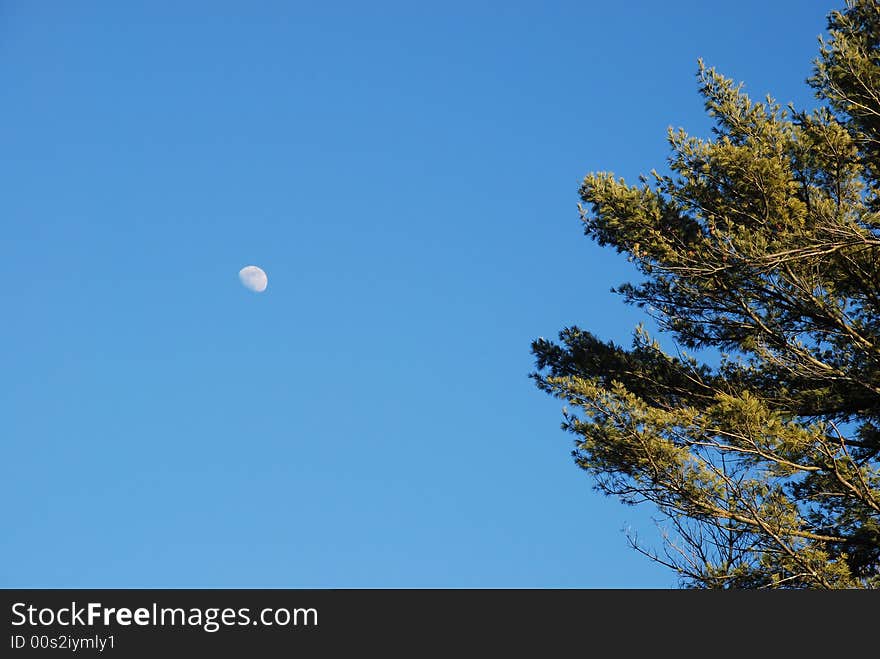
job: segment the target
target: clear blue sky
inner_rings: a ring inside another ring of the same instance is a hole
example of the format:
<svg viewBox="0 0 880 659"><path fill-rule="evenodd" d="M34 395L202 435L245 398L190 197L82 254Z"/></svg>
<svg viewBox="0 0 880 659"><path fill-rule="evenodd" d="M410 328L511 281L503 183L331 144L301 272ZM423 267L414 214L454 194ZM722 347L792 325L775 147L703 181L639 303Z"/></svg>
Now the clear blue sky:
<svg viewBox="0 0 880 659"><path fill-rule="evenodd" d="M650 537L652 512L603 498L570 459L572 437L559 430L561 404L533 388L529 342L572 323L626 344L640 315L608 291L632 275L623 259L583 238L576 209L578 183L591 170L610 170L629 178L664 165L669 124L705 136L709 127L694 80L697 58L741 81L754 96L814 104L806 84L827 11L840 5L812 0L713 2L15 2L0 3L0 275L3 285L0 331L0 587L674 587L674 575L630 550L621 529L627 524ZM269 289L257 295L240 286L236 273L250 263L266 269Z"/></svg>

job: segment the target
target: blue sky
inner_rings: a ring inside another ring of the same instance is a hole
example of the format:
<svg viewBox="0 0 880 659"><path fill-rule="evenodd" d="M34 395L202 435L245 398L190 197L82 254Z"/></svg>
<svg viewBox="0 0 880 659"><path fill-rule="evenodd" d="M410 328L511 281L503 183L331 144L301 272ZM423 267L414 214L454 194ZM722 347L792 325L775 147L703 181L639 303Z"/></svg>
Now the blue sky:
<svg viewBox="0 0 880 659"><path fill-rule="evenodd" d="M559 429L561 405L533 388L529 342L573 323L626 345L641 316L608 290L633 275L623 259L583 238L576 210L578 183L588 171L609 170L631 179L666 162L665 130L671 124L705 136L709 127L694 81L697 57L745 84L751 94L812 106L807 78L831 4L810 0L707 2L371 2L20 2L0 3L0 277L3 281L0 362L5 383L0 389L0 587L524 587L661 588L675 586L674 575L628 549L622 527L652 536L651 509L630 508L600 496L570 458L571 438ZM265 268L270 284L262 295L243 289L236 275L248 263Z"/></svg>

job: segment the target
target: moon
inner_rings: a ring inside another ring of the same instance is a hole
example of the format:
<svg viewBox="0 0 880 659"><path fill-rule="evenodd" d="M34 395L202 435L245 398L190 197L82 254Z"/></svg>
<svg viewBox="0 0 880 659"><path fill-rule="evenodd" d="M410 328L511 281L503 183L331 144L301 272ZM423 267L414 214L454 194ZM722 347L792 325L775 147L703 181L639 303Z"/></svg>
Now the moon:
<svg viewBox="0 0 880 659"><path fill-rule="evenodd" d="M268 280L266 273L259 267L252 265L247 265L239 271L239 279L244 287L254 292L259 293L263 292L267 288Z"/></svg>

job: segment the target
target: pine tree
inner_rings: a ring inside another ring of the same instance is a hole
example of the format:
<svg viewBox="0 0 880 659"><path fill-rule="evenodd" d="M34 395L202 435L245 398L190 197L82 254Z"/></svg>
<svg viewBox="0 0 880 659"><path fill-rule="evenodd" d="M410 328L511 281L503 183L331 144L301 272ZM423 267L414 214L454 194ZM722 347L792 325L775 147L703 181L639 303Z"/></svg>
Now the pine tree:
<svg viewBox="0 0 880 659"><path fill-rule="evenodd" d="M575 327L564 328L556 342L539 339L531 344L537 367L532 376L541 390L565 401L562 427L575 435L574 462L592 475L599 491L630 503L653 503L662 514L665 541L662 549L647 548L631 536L632 547L676 571L683 586L702 588L880 588L880 6L875 0L854 0L828 16L829 40L822 42L810 83L821 103L810 112L749 99L741 87L700 62L697 75L700 92L715 126L709 140L670 130L669 174L652 173L633 186L607 172L587 175L579 191L581 219L588 238L628 256L644 279L615 289L629 302L643 309L677 348L668 352L640 326L629 350ZM718 359L697 359L707 349Z"/></svg>

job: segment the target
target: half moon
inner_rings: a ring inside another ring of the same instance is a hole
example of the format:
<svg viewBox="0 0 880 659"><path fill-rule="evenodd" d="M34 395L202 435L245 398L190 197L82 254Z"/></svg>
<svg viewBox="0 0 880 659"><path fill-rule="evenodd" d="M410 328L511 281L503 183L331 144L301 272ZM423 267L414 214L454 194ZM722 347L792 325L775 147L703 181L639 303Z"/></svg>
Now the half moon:
<svg viewBox="0 0 880 659"><path fill-rule="evenodd" d="M239 279L244 287L254 292L260 293L266 290L268 279L266 273L259 267L252 265L247 265L239 271Z"/></svg>

